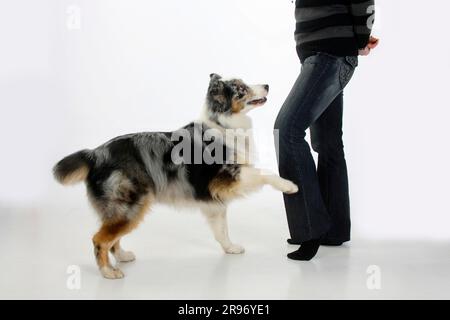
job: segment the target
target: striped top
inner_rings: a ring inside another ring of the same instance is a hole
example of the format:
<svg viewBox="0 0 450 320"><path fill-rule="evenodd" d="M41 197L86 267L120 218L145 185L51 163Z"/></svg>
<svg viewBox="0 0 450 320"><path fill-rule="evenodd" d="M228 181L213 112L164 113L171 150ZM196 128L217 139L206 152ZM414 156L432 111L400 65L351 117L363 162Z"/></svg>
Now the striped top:
<svg viewBox="0 0 450 320"><path fill-rule="evenodd" d="M347 56L358 55L358 49L363 48L367 45L370 36L372 25L374 21L374 0L296 0L296 8L295 12L296 24L295 37L297 48L297 52L302 62L308 57L318 52L324 52L339 56Z"/></svg>

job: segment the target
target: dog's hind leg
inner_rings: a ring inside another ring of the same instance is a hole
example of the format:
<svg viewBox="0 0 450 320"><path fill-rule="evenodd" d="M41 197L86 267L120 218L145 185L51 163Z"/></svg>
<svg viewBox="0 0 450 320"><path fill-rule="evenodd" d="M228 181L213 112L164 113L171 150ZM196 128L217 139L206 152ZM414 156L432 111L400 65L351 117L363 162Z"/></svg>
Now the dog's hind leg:
<svg viewBox="0 0 450 320"><path fill-rule="evenodd" d="M127 214L121 215L121 219L107 220L105 219L99 231L93 237L94 250L97 263L101 273L105 278L112 279L118 279L123 277L124 275L121 270L112 266L110 262L108 254L110 250L118 261L129 261L134 260L134 254L122 250L120 246L120 238L129 233L136 228L139 223L142 219L149 206L150 201L146 199L135 205L137 206Z"/></svg>
<svg viewBox="0 0 450 320"><path fill-rule="evenodd" d="M103 223L99 231L95 234L93 238L94 252L98 267L103 276L110 279L116 279L123 278L124 275L121 270L112 266L109 259L108 252L112 248L114 244L123 234L127 233L127 229L129 229L129 223L127 220L125 220L109 223Z"/></svg>
<svg viewBox="0 0 450 320"><path fill-rule="evenodd" d="M120 245L120 239L115 242L115 243L111 248L110 250L113 255L118 262L128 262L133 261L135 260L135 256L133 252L123 250L121 246Z"/></svg>
<svg viewBox="0 0 450 320"><path fill-rule="evenodd" d="M225 252L229 254L239 254L245 251L243 247L237 244L233 244L229 238L228 231L227 219L226 206L222 205L218 205L209 207L206 208L202 208L202 211L205 216L210 227L213 232L215 238L220 244Z"/></svg>

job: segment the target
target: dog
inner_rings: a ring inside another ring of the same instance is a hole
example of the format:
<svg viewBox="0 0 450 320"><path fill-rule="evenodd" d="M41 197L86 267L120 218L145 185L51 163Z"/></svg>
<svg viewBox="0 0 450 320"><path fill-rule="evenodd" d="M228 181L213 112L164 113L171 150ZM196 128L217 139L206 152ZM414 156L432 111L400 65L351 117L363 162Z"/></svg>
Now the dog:
<svg viewBox="0 0 450 320"><path fill-rule="evenodd" d="M179 206L192 206L200 209L205 216L216 239L227 254L239 254L244 252L244 247L233 243L229 238L227 227L227 205L233 200L259 189L264 185L269 185L282 192L289 194L295 193L299 190L295 184L274 174L269 174L254 166L249 156L251 146L253 139L251 135L251 121L247 114L251 110L266 104L269 85L248 85L239 79L225 79L216 74L211 74L203 111L200 119L172 132L146 132L119 136L92 150L87 149L76 152L64 158L55 165L53 172L57 181L64 185L68 185L84 181L87 188L88 199L99 216L102 224L99 230L92 239L97 264L102 275L110 280L125 277L121 270L111 265L109 258L110 251L118 262L134 261L135 256L132 252L123 250L120 244L121 238L136 228L149 208L156 203L162 203ZM242 142L232 143L238 139Z"/></svg>

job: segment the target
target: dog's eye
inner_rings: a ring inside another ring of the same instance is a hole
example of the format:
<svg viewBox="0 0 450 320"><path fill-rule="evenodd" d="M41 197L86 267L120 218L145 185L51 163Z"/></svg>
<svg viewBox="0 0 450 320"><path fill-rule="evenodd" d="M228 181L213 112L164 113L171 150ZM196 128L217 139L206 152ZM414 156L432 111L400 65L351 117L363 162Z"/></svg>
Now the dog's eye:
<svg viewBox="0 0 450 320"><path fill-rule="evenodd" d="M244 87L242 86L238 86L235 88L237 93L237 97L240 99L244 97L247 93L247 89Z"/></svg>

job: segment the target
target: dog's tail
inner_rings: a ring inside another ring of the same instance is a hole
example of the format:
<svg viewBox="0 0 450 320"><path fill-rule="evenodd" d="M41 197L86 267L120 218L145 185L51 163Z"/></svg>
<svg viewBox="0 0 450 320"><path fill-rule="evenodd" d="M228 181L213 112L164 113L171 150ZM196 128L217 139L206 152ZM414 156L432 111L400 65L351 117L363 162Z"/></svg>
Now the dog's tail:
<svg viewBox="0 0 450 320"><path fill-rule="evenodd" d="M61 160L54 166L53 171L54 176L57 181L64 185L69 185L77 183L83 181L88 177L89 171L91 167L91 154L90 150L82 150L72 154L66 157Z"/></svg>

